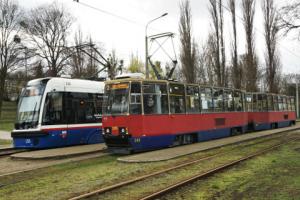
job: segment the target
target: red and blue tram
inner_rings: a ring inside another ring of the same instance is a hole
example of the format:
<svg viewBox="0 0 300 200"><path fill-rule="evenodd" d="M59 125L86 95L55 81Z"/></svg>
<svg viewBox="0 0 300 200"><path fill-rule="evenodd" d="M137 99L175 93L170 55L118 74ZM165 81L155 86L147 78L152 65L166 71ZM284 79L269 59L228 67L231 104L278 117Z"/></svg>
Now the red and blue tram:
<svg viewBox="0 0 300 200"><path fill-rule="evenodd" d="M264 130L289 126L295 124L296 115L295 110L295 104L294 97L287 96L283 95L262 93L246 93L246 105L248 113L248 118L249 130Z"/></svg>
<svg viewBox="0 0 300 200"><path fill-rule="evenodd" d="M102 133L106 144L108 148L120 152L131 152L142 151L192 143L226 137L245 132L249 130L259 130L287 126L295 123L294 101L292 97L272 94L245 93L244 91L230 89L196 85L197 84L184 84L176 82L161 80L152 80L136 79L128 78L130 79L115 80L106 82L104 94L103 125L103 129ZM268 103L269 98L273 101Z"/></svg>
<svg viewBox="0 0 300 200"><path fill-rule="evenodd" d="M75 79L61 78L43 78L29 81L23 90L20 96L17 113L17 117L14 129L11 134L15 148L20 148L41 149L68 146L82 144L91 144L103 142L102 132L102 106L104 87L104 82Z"/></svg>

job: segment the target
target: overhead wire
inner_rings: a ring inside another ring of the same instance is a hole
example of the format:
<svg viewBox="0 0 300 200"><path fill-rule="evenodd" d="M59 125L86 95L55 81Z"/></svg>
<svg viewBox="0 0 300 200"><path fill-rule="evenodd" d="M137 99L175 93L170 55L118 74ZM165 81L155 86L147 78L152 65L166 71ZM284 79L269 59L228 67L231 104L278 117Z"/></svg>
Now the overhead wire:
<svg viewBox="0 0 300 200"><path fill-rule="evenodd" d="M141 27L145 28L145 24L140 22L136 21L133 20L116 14L102 9L98 8L82 2L83 1L77 0L73 0L79 4L97 11L111 16L127 22L130 23L137 25ZM150 26L150 29L158 31L157 30L159 29L151 28Z"/></svg>
<svg viewBox="0 0 300 200"><path fill-rule="evenodd" d="M144 25L138 22L125 17L121 16L105 10L98 8L82 2L80 1L75 1L78 3L84 6L92 9L103 13L117 18L127 22L135 24L140 26L144 26Z"/></svg>

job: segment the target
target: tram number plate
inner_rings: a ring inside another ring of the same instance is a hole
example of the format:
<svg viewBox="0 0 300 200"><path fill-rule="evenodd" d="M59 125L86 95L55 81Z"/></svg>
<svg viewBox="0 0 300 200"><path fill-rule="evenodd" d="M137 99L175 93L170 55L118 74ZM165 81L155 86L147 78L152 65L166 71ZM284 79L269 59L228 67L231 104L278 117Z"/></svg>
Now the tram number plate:
<svg viewBox="0 0 300 200"><path fill-rule="evenodd" d="M134 141L136 143L140 143L141 141L141 139L139 138L135 138Z"/></svg>
<svg viewBox="0 0 300 200"><path fill-rule="evenodd" d="M26 139L25 142L26 144L30 144L31 142L31 140L30 139Z"/></svg>

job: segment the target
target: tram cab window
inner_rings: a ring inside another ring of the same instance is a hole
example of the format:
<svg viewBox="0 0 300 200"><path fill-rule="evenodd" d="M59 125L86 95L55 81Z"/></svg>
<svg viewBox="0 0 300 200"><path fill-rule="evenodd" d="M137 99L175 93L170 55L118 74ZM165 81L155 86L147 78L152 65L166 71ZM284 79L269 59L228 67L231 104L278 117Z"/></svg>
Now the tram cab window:
<svg viewBox="0 0 300 200"><path fill-rule="evenodd" d="M49 125L62 124L66 123L63 110L63 93L61 92L51 92L47 94L45 103L44 107L42 123L44 125Z"/></svg>
<svg viewBox="0 0 300 200"><path fill-rule="evenodd" d="M274 110L274 111L278 111L279 109L278 97L279 96L275 95L273 96Z"/></svg>
<svg viewBox="0 0 300 200"><path fill-rule="evenodd" d="M180 84L173 84L173 83L169 85L170 103L170 112L176 114L185 113L185 97L184 85Z"/></svg>
<svg viewBox="0 0 300 200"><path fill-rule="evenodd" d="M274 109L273 96L271 95L267 95L267 110L269 111L273 111Z"/></svg>
<svg viewBox="0 0 300 200"><path fill-rule="evenodd" d="M229 90L224 90L224 110L227 111L234 111L234 107L233 96L233 91Z"/></svg>
<svg viewBox="0 0 300 200"><path fill-rule="evenodd" d="M129 83L125 82L116 82L118 83L107 84L105 85L103 109L103 114L106 115L114 115L112 116L121 115L127 115L129 112L129 101L130 103L129 96L130 91L129 88Z"/></svg>
<svg viewBox="0 0 300 200"><path fill-rule="evenodd" d="M168 108L168 106L167 85L164 83L144 83L143 86L143 98L144 114L167 114L169 113Z"/></svg>
<svg viewBox="0 0 300 200"><path fill-rule="evenodd" d="M187 113L199 113L200 111L200 103L199 87L197 86L191 86L187 85L186 88L186 101Z"/></svg>
<svg viewBox="0 0 300 200"><path fill-rule="evenodd" d="M246 109L247 112L252 112L252 94L248 93L244 95L246 96L245 97Z"/></svg>
<svg viewBox="0 0 300 200"><path fill-rule="evenodd" d="M243 111L243 93L240 91L234 91L234 107L235 111Z"/></svg>
<svg viewBox="0 0 300 200"><path fill-rule="evenodd" d="M212 112L213 110L212 92L212 89L210 88L200 88L201 105L201 109L203 113L205 113Z"/></svg>
<svg viewBox="0 0 300 200"><path fill-rule="evenodd" d="M131 87L130 100L130 114L141 114L141 83L137 83L139 82L135 83L131 83Z"/></svg>
<svg viewBox="0 0 300 200"><path fill-rule="evenodd" d="M223 112L224 110L224 104L223 93L223 89L221 89L213 88L213 100L214 112Z"/></svg>

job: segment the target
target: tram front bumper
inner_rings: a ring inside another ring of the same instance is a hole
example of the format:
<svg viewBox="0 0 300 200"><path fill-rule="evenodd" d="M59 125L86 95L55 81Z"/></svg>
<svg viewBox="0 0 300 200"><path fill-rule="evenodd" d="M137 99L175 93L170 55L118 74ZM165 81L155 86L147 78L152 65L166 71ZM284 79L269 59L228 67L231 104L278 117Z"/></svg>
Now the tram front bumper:
<svg viewBox="0 0 300 200"><path fill-rule="evenodd" d="M127 148L131 147L131 145L130 141L131 135L116 135L108 134L104 134L103 137L106 144L109 148L112 147L127 147Z"/></svg>

